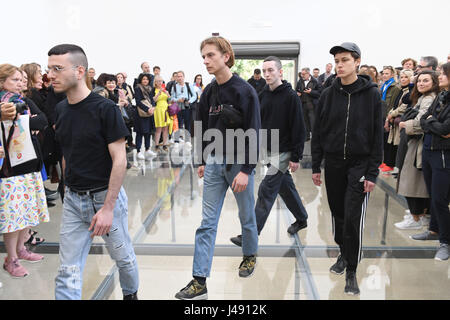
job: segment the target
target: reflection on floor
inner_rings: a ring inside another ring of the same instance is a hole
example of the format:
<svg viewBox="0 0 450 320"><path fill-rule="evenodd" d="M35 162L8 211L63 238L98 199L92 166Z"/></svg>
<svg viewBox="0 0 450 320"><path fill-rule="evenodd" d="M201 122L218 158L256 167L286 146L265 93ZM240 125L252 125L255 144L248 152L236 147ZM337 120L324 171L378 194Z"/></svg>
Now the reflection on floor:
<svg viewBox="0 0 450 320"><path fill-rule="evenodd" d="M402 220L405 210L402 204L391 197L385 213L386 188L377 187L370 198L363 238L365 257L361 262L357 274L361 292L358 298L343 295L344 276L335 276L328 271L338 253L332 234L331 218L324 187L315 187L311 180L311 170L305 167L292 175L309 215L308 227L293 238L286 231L293 219L281 200L277 200L259 239L260 253L254 276L248 279L239 278L237 269L242 258L240 249L231 244L229 238L241 233L236 204L230 190L225 200L219 224L211 276L207 282L209 299L302 299L450 299L450 267L448 262L437 262L433 258L438 241L414 241L408 237L423 230L404 231L396 229L392 224ZM143 299L174 299L174 294L191 280L193 247L195 231L201 220L202 180L197 177L196 168L189 164L185 165L174 158L157 157L150 161L134 161L134 166L128 171L124 186L129 199L129 229L136 248L140 273L140 284L139 297ZM62 204L59 199L56 206L50 208L51 221L35 228L47 242L33 249L46 255L44 261L34 265L24 264L31 273L24 279L13 279L4 271L0 277L3 286L0 290L0 299L54 299L54 280L59 265L58 252L58 236ZM122 299L121 291L112 261L105 250L97 250L102 247L103 240L99 238L94 240L97 246L89 256L84 274L83 299ZM265 168L258 166L256 170L256 189L264 175ZM395 188L395 180L389 175L379 175L388 186Z"/></svg>

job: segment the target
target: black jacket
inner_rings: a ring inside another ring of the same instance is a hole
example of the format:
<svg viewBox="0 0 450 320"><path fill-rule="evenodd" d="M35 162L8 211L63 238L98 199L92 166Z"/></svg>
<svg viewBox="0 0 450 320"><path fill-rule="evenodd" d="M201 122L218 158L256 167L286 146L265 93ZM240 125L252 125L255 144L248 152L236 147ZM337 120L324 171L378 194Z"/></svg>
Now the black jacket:
<svg viewBox="0 0 450 320"><path fill-rule="evenodd" d="M56 106L59 102L63 101L66 97L67 96L63 93L56 93L53 88L51 85L48 89L46 104L46 106L43 110L47 117L48 123L49 126L53 126L55 124L56 116Z"/></svg>
<svg viewBox="0 0 450 320"><path fill-rule="evenodd" d="M267 151L271 149L271 136L270 129L279 129L279 152L291 152L291 162L298 162L302 158L305 139L305 129L301 101L292 87L287 81L283 81L283 83L272 92L267 84L259 96L261 109L261 129L268 129L267 138Z"/></svg>
<svg viewBox="0 0 450 320"><path fill-rule="evenodd" d="M378 167L382 160L383 146L383 136L382 107L379 91L376 85L366 75L358 75L356 87L351 93L345 91L341 83L341 79L337 78L330 87L324 90L320 98L318 106L315 111L316 118L312 138L312 165L313 173L320 173L320 166L323 158L330 157L342 159L363 158L369 158L369 163L365 177L368 181L375 182L378 174Z"/></svg>
<svg viewBox="0 0 450 320"><path fill-rule="evenodd" d="M262 92L264 89L266 85L266 83L265 79L261 77L259 80L257 80L252 76L247 82L252 86L253 86L255 90L256 90L258 94Z"/></svg>
<svg viewBox="0 0 450 320"><path fill-rule="evenodd" d="M322 85L322 90L324 90L326 88L330 87L335 79L336 79L337 75L335 74L333 74L329 76Z"/></svg>
<svg viewBox="0 0 450 320"><path fill-rule="evenodd" d="M297 83L296 87L296 91L301 93L302 94L300 98L303 104L307 102L308 99L312 99L311 100L314 106L317 106L320 95L322 90L320 85L316 79L315 79L311 76L310 80L305 88L304 79L300 79ZM303 92L306 89L310 89L312 90L310 94L307 94Z"/></svg>
<svg viewBox="0 0 450 320"><path fill-rule="evenodd" d="M318 77L318 81L320 85L323 85L324 84L326 80L325 77L325 73L323 73ZM331 73L329 77L333 75L334 74L332 74Z"/></svg>
<svg viewBox="0 0 450 320"><path fill-rule="evenodd" d="M432 150L450 150L450 139L441 137L450 134L450 95L448 91L444 91L437 96L428 110L421 118L420 123L425 133L432 133L431 146ZM428 119L429 115L431 117Z"/></svg>

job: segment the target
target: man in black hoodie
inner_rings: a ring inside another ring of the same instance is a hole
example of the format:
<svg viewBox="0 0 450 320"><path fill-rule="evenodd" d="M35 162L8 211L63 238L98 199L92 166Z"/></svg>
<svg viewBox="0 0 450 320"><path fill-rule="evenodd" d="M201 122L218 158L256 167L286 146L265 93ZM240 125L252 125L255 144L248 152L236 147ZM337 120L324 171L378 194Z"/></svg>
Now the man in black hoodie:
<svg viewBox="0 0 450 320"><path fill-rule="evenodd" d="M259 148L258 135L261 125L260 106L257 94L253 87L244 80L233 74L230 69L234 64L234 52L230 43L227 39L218 36L205 39L201 44L201 53L208 73L215 75L215 80L208 85L201 96L198 108L195 136L196 155L201 157L202 164L198 169L198 177L204 179L202 206L202 221L200 227L196 230L192 280L174 296L178 299L187 300L196 300L207 299L206 278L210 276L218 223L222 208L228 188L231 188L237 203L243 237L242 245L243 259L239 267L239 276L244 278L252 275L256 264L256 255L258 247L258 239L254 206L254 174ZM240 144L226 142L231 132L231 139L243 141L244 148L239 148ZM228 117L231 113L238 114L241 121L232 123ZM247 132L254 137L246 139ZM201 132L197 125L201 122ZM210 132L213 137L207 138ZM230 110L235 109L235 113Z"/></svg>
<svg viewBox="0 0 450 320"><path fill-rule="evenodd" d="M307 214L288 169L294 172L299 168L299 162L302 158L305 139L305 127L303 118L302 105L300 99L287 81L282 80L283 69L280 59L274 56L268 56L263 63L263 72L268 84L259 96L261 108L261 128L267 130L267 145L260 146L267 150L268 160L270 164L268 172L259 187L255 211L257 222L258 236L263 228L278 194L280 195L294 216L296 220L287 230L289 234L294 234L307 226ZM271 141L271 130L279 130L279 141ZM242 240L240 235L229 240L240 247ZM278 149L272 151L272 146Z"/></svg>
<svg viewBox="0 0 450 320"><path fill-rule="evenodd" d="M329 52L334 55L337 73L337 78L332 85L324 90L320 98L316 113L316 120L313 132L312 143L312 178L315 185L321 186L321 162L325 158L325 184L333 221L334 238L340 249L340 254L335 264L330 268L330 272L337 274L343 274L346 269L346 280L345 293L355 295L360 294L356 278L356 268L361 259L362 234L369 194L374 188L382 158L383 140L382 105L377 86L366 76L356 75L361 59L361 53L359 47L353 43L346 42L339 46L333 47Z"/></svg>

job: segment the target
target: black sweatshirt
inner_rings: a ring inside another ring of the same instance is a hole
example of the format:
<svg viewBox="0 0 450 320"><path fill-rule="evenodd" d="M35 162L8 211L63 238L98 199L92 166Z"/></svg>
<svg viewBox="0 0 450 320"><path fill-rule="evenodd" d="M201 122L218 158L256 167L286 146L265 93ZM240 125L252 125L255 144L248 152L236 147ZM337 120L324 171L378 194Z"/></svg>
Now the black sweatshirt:
<svg viewBox="0 0 450 320"><path fill-rule="evenodd" d="M197 116L197 120L202 122L202 134L200 138L196 132L194 136L198 139L204 137L205 130L214 128L221 131L223 138L223 156L227 158L227 163L237 163L229 160L232 158L238 159L238 152L235 138L235 147L231 150L227 150L226 145L226 128L221 120L220 122L221 109L220 105L226 104L231 105L239 110L243 114L244 122L243 130L253 129L256 134L257 143L249 146L249 139L245 139L245 164L242 165L241 171L249 175L256 166L259 149L259 131L261 127L260 106L257 94L253 87L240 77L233 75L227 82L218 86L218 102L212 96L212 86L218 84L214 81L208 85L201 96L198 108ZM214 137L211 142L207 141L203 141L202 146L202 154L207 146L215 140ZM201 162L205 164L207 158L203 157ZM252 158L257 160L253 164Z"/></svg>
<svg viewBox="0 0 450 320"><path fill-rule="evenodd" d="M267 137L267 150L271 151L271 129L279 129L279 152L291 152L291 162L298 162L302 158L305 139L305 128L303 116L301 100L288 82L283 80L282 84L272 92L267 84L259 97L261 106L261 127L268 130Z"/></svg>
<svg viewBox="0 0 450 320"><path fill-rule="evenodd" d="M378 167L382 160L383 150L383 126L381 98L376 84L372 82L368 76L359 75L356 83L345 87L352 88L353 92L346 92L342 86L340 78L336 78L332 85L324 90L321 96L315 112L316 118L312 139L312 167L313 173L321 173L320 166L323 158L330 157L342 159L363 158L370 158L365 178L374 183L378 175Z"/></svg>
<svg viewBox="0 0 450 320"><path fill-rule="evenodd" d="M450 139L441 137L450 134L450 95L448 91L442 91L435 99L433 103L425 114L421 117L420 122L425 134L424 148L434 150L450 150Z"/></svg>

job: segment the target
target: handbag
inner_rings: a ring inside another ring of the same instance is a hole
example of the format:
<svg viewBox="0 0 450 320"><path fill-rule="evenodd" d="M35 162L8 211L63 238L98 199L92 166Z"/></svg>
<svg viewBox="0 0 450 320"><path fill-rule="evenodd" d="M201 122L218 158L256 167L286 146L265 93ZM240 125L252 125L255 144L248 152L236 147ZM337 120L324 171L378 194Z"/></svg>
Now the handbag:
<svg viewBox="0 0 450 320"><path fill-rule="evenodd" d="M16 121L6 121L1 123L2 134L1 138L5 151L9 155L9 159L11 167L15 167L16 166L32 160L37 159L37 157L29 127L30 116L27 114L22 114Z"/></svg>
<svg viewBox="0 0 450 320"><path fill-rule="evenodd" d="M236 108L231 105L226 104L222 104L222 108L220 118L226 128L233 128L231 129L243 128L244 123L243 120L243 116L241 112Z"/></svg>
<svg viewBox="0 0 450 320"><path fill-rule="evenodd" d="M173 116L177 114L181 111L180 106L179 108L178 103L175 102L173 103L172 104L168 106L168 112L170 116Z"/></svg>
<svg viewBox="0 0 450 320"><path fill-rule="evenodd" d="M149 117L151 117L153 114L153 107L151 103L148 100L144 99L140 101L142 102L141 103L148 107L151 111L151 114L148 113L143 110L138 106L137 107L138 112L139 116L144 118Z"/></svg>
<svg viewBox="0 0 450 320"><path fill-rule="evenodd" d="M226 104L221 104L219 100L218 89L219 89L218 85L215 80L212 85L212 97L213 101L217 106L221 106L220 118L219 119L224 125L228 129L236 129L244 127L244 118L242 112L232 105Z"/></svg>
<svg viewBox="0 0 450 320"><path fill-rule="evenodd" d="M409 108L411 109L407 109L403 115L401 116L401 120L402 122L415 119L416 117L419 113L419 109L417 108Z"/></svg>
<svg viewBox="0 0 450 320"><path fill-rule="evenodd" d="M394 119L394 125L399 126L399 124L402 120L402 116L400 114L398 117L397 115Z"/></svg>

